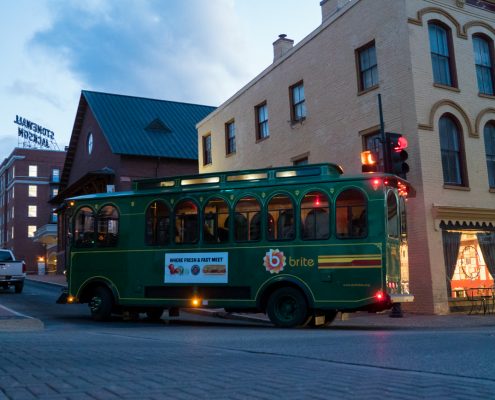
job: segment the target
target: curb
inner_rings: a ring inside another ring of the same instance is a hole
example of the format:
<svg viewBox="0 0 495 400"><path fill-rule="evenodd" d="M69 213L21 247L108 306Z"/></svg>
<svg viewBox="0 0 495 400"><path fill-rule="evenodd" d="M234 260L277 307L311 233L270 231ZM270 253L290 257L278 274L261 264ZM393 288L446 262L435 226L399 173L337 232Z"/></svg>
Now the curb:
<svg viewBox="0 0 495 400"><path fill-rule="evenodd" d="M0 314L4 314L0 318L0 332L38 331L44 329L44 325L42 321L38 319L19 313L0 304Z"/></svg>

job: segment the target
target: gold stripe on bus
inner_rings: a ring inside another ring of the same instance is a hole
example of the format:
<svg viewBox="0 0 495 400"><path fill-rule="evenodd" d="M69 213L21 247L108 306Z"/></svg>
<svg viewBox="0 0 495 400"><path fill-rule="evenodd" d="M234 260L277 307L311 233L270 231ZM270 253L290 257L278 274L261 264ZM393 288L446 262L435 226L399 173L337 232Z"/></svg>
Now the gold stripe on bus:
<svg viewBox="0 0 495 400"><path fill-rule="evenodd" d="M382 268L382 265L368 265L370 266L364 265L357 266L343 265L330 265L332 266L323 265L319 264L318 269L378 269Z"/></svg>
<svg viewBox="0 0 495 400"><path fill-rule="evenodd" d="M375 254L371 255L344 255L332 256L326 255L318 256L318 262L325 262L340 261L365 260L380 260L381 258L381 254Z"/></svg>

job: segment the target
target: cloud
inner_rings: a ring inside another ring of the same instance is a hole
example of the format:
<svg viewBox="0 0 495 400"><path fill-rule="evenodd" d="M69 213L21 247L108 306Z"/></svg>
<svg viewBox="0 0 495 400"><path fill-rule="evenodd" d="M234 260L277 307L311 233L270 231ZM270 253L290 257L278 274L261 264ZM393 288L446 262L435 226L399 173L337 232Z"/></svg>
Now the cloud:
<svg viewBox="0 0 495 400"><path fill-rule="evenodd" d="M13 2L0 1L0 35L9 40L2 40L2 73L0 77L0 142L3 136L16 135L16 127L12 122L17 113L54 131L62 149L69 141L81 90L91 90L212 105L219 105L271 63L272 51L271 44L279 33L285 32L295 39L290 30L282 30L281 25L296 26L299 31L310 32L312 28L306 28L307 18L302 10L317 9L317 0L314 6L301 6L300 0L280 0L267 2L260 0L17 0ZM0 157L10 153L10 147L3 155L0 148Z"/></svg>
<svg viewBox="0 0 495 400"><path fill-rule="evenodd" d="M32 46L45 49L45 52L66 53L68 67L94 90L149 96L195 102L219 103L222 97L217 94L223 93L241 79L247 79L243 49L247 46L238 28L239 24L232 0L217 0L213 2L198 0L164 2L159 0L136 1L130 0L110 1L93 1L89 2L69 1L58 1L51 29L36 33L32 40ZM202 83L207 80L217 82L218 86L207 84ZM202 85L210 91L202 90Z"/></svg>
<svg viewBox="0 0 495 400"><path fill-rule="evenodd" d="M68 128L74 120L75 110L74 98L77 98L80 85L78 78L67 67L66 59L63 52L57 53L33 46L32 40L40 32L51 28L52 16L45 2L20 0L15 2L3 2L0 14L0 33L4 39L2 43L2 53L6 57L2 64L2 74L0 74L0 104L2 111L0 125L0 143L17 143L17 127L12 123L16 115L21 115L54 131L58 140L66 141L70 133ZM0 156L6 157L14 148L1 146L0 151ZM33 15L37 17L21 18Z"/></svg>

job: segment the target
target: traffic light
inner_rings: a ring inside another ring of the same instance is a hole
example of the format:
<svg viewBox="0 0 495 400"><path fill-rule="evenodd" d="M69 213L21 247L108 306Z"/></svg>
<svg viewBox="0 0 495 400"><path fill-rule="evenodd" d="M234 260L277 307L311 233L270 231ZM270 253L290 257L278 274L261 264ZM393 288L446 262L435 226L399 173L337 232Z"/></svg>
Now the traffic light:
<svg viewBox="0 0 495 400"><path fill-rule="evenodd" d="M394 174L402 178L406 179L406 175L409 171L409 165L405 162L408 158L408 154L405 150L408 145L407 140L402 134L386 132L387 138L386 138L389 151L388 152L390 162L389 163L389 172Z"/></svg>
<svg viewBox="0 0 495 400"><path fill-rule="evenodd" d="M363 172L377 172L378 170L378 157L376 153L368 150L369 151L365 151L361 152L362 173Z"/></svg>

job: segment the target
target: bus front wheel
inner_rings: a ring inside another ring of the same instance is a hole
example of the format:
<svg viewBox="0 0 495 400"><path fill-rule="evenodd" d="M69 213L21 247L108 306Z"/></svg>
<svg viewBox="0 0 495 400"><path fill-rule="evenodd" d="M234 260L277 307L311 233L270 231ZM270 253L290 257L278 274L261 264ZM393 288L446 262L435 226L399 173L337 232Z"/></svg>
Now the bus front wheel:
<svg viewBox="0 0 495 400"><path fill-rule="evenodd" d="M291 287L284 287L273 292L269 298L267 305L267 315L272 323L279 327L294 327L304 325L308 318L308 306L305 298L301 291Z"/></svg>
<svg viewBox="0 0 495 400"><path fill-rule="evenodd" d="M92 317L96 321L104 321L109 319L111 315L113 304L113 296L111 292L106 288L100 286L95 289L90 300L89 305Z"/></svg>

